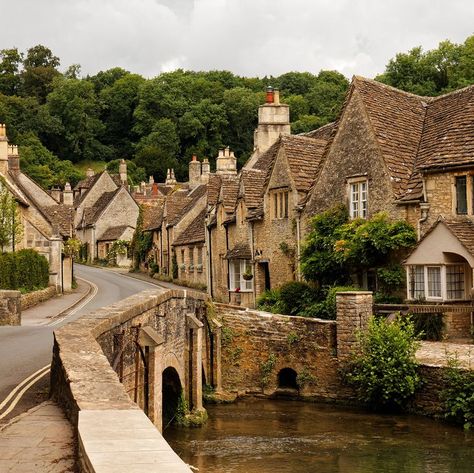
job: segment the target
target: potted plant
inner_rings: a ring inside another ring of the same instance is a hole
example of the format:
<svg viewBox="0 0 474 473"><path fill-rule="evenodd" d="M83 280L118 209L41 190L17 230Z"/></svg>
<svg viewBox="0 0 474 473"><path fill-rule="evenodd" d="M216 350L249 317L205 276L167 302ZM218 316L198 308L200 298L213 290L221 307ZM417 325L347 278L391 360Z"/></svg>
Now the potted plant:
<svg viewBox="0 0 474 473"><path fill-rule="evenodd" d="M249 281L253 279L253 275L252 270L250 266L248 266L246 270L242 275L243 279L247 281Z"/></svg>

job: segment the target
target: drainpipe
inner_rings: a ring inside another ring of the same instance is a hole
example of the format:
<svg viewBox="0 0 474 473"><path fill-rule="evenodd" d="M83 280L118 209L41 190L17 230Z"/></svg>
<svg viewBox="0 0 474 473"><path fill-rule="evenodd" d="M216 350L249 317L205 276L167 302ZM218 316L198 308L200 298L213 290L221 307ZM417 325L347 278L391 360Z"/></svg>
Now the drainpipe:
<svg viewBox="0 0 474 473"><path fill-rule="evenodd" d="M160 258L159 262L160 266L160 273L163 274L163 243L162 232L161 227L158 233L160 244Z"/></svg>
<svg viewBox="0 0 474 473"><path fill-rule="evenodd" d="M427 220L429 213L430 204L426 202L422 202L421 204L420 202L421 218L418 220L417 225L417 232L418 242L421 238L421 225Z"/></svg>
<svg viewBox="0 0 474 473"><path fill-rule="evenodd" d="M297 281L301 281L300 263L301 247L301 209L297 207L295 210L296 210L296 269L296 277Z"/></svg>
<svg viewBox="0 0 474 473"><path fill-rule="evenodd" d="M230 263L228 258L227 260L227 283L228 293L229 303L231 302L230 283ZM229 243L228 226L224 224L225 232L226 250L226 254L229 250Z"/></svg>
<svg viewBox="0 0 474 473"><path fill-rule="evenodd" d="M250 245L251 261L253 268L253 299L254 297L253 304L255 307L256 303L256 265L255 261L254 242L254 233L253 222L251 221L249 222L250 240Z"/></svg>
<svg viewBox="0 0 474 473"><path fill-rule="evenodd" d="M172 258L170 244L170 230L168 226L166 227L167 235L167 243L168 259L167 264L168 262L168 269L167 267L169 277L173 277L173 275L171 273L172 262Z"/></svg>
<svg viewBox="0 0 474 473"><path fill-rule="evenodd" d="M213 298L213 290L212 283L213 285L212 264L212 253L211 232L211 228L208 226L209 220L207 216L205 226L205 233L206 259L207 281L207 287L208 287L207 291L210 297Z"/></svg>

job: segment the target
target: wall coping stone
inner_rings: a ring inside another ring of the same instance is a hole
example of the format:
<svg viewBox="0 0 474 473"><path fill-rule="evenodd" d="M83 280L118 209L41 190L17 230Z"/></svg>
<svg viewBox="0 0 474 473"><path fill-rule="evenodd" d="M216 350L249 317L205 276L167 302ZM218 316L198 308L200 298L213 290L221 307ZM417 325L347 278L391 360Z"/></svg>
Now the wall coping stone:
<svg viewBox="0 0 474 473"><path fill-rule="evenodd" d="M171 299L183 299L187 297L202 300L209 300L207 295L196 291L186 290L169 290L163 293L159 289L144 291L109 306L95 310L60 328L54 332L54 343L51 388L53 397L66 408L66 413L73 424L77 426L79 455L83 472L93 473L105 471L124 472L134 471L170 473L191 472L190 468L177 456L145 414L129 397L119 379L97 341L102 334ZM145 453L143 446L144 438L150 444ZM138 432L136 426L141 426L143 432ZM94 442L100 432L100 442Z"/></svg>

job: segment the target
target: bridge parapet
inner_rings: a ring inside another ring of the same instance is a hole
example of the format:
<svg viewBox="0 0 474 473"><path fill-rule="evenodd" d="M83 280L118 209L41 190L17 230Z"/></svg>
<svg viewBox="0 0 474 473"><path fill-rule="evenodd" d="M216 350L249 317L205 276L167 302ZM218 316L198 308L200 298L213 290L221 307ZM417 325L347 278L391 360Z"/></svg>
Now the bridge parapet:
<svg viewBox="0 0 474 473"><path fill-rule="evenodd" d="M165 292L150 290L130 297L118 303L94 311L55 332L51 378L51 392L54 399L63 406L70 420L77 428L80 465L83 472L92 473L97 471L190 472L189 468L171 449L160 434L162 415L162 373L169 368L176 370L188 403L198 409L202 408L200 400L202 365L202 353L208 353L202 331L206 323L206 295L197 292L172 290Z"/></svg>

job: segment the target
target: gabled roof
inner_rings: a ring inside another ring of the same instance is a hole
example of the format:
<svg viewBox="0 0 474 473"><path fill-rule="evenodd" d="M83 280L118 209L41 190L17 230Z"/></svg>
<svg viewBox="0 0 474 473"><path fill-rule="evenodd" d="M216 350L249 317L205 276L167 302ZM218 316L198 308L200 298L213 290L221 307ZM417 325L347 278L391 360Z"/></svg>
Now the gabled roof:
<svg viewBox="0 0 474 473"><path fill-rule="evenodd" d="M250 248L248 244L243 242L241 243L237 243L232 249L228 250L225 256L226 259L252 259L252 256Z"/></svg>
<svg viewBox="0 0 474 473"><path fill-rule="evenodd" d="M206 209L203 209L199 214L188 226L176 239L171 246L180 246L199 243L203 243L205 240L205 229Z"/></svg>
<svg viewBox="0 0 474 473"><path fill-rule="evenodd" d="M264 186L266 178L266 173L257 169L242 169L241 186L241 196L244 200L245 204L248 209L257 208L261 206L263 202L263 198Z"/></svg>
<svg viewBox="0 0 474 473"><path fill-rule="evenodd" d="M84 212L82 221L77 228L79 228L95 224L103 212L113 200L122 188L117 188L116 190L108 192L104 192L99 198L92 206L85 209Z"/></svg>
<svg viewBox="0 0 474 473"><path fill-rule="evenodd" d="M199 185L189 193L181 192L176 192L170 196L168 198L166 202L167 210L166 215L167 225L175 225L197 204L199 200L205 196L207 190L206 185Z"/></svg>
<svg viewBox="0 0 474 473"><path fill-rule="evenodd" d="M90 190L95 184L101 176L103 172L87 177L79 182L74 188L74 191L79 191L80 193L75 197L74 202L74 207L78 207L82 202L85 198Z"/></svg>
<svg viewBox="0 0 474 473"><path fill-rule="evenodd" d="M207 186L207 202L208 206L215 206L217 203L219 198L219 194L222 182L221 176L217 175L210 175L209 180Z"/></svg>
<svg viewBox="0 0 474 473"><path fill-rule="evenodd" d="M238 196L240 181L240 175L229 178L223 179L221 187L221 191L220 200L226 212L230 213L234 211L235 209Z"/></svg>
<svg viewBox="0 0 474 473"><path fill-rule="evenodd" d="M316 139L305 136L296 135L280 136L281 145L287 158L290 172L293 178L296 189L300 192L308 192L317 175L323 154L327 144L327 140L320 138Z"/></svg>
<svg viewBox="0 0 474 473"><path fill-rule="evenodd" d="M419 152L418 167L423 170L456 166L474 163L474 85L433 99L428 106L425 121L425 126Z"/></svg>
<svg viewBox="0 0 474 473"><path fill-rule="evenodd" d="M68 237L71 235L72 222L74 217L72 208L59 203L30 178L25 174L21 172L9 172L8 177L11 181L21 192L26 198L27 204L31 203L51 225L54 232L58 231L61 236ZM21 200L25 200L21 195Z"/></svg>
<svg viewBox="0 0 474 473"><path fill-rule="evenodd" d="M398 198L402 198L406 193L411 182L412 187L416 187L418 183L413 177L418 150L422 136L424 120L428 102L433 99L422 97L396 89L376 81L354 76L352 86L358 92L367 113L368 118L381 152L391 179L392 186L395 194Z"/></svg>
<svg viewBox="0 0 474 473"><path fill-rule="evenodd" d="M336 122L331 122L316 129L309 132L299 134L299 135L296 136L304 136L316 139L322 139L328 141L331 137L334 131L337 127L336 126Z"/></svg>
<svg viewBox="0 0 474 473"><path fill-rule="evenodd" d="M143 206L143 231L151 231L160 228L162 224L163 220L164 205L164 201L161 201L156 204L158 205L150 206Z"/></svg>
<svg viewBox="0 0 474 473"><path fill-rule="evenodd" d="M108 228L97 240L98 241L112 241L121 239L124 233L128 228L132 228L133 229L134 227L127 225L123 225L121 226L117 226Z"/></svg>

